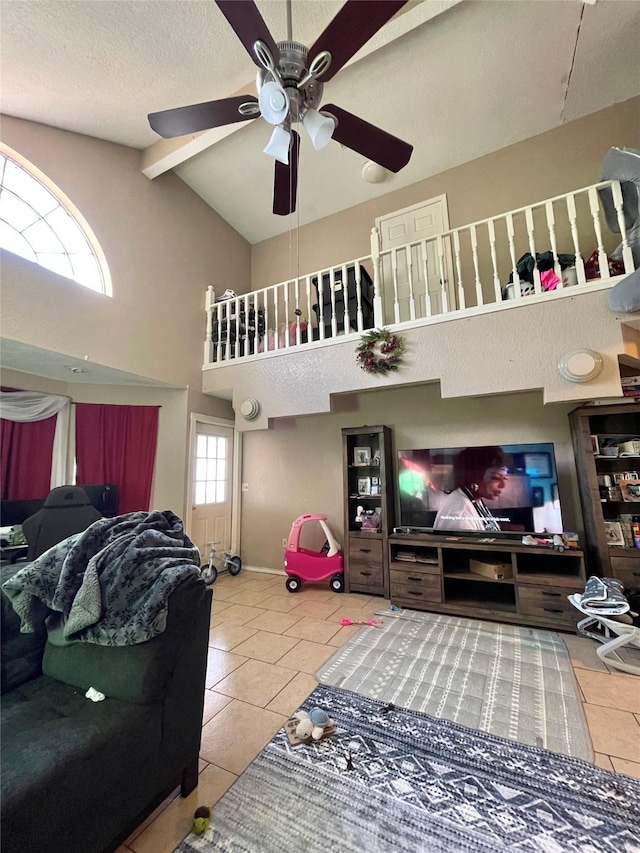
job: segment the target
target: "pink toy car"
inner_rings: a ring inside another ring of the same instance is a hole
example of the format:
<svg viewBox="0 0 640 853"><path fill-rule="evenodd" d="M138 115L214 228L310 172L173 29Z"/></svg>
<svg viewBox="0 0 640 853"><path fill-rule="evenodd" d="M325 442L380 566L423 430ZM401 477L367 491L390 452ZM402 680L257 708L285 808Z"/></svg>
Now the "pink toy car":
<svg viewBox="0 0 640 853"><path fill-rule="evenodd" d="M302 581L311 582L318 582L330 578L330 588L336 592L342 592L344 588L343 559L341 552L341 547L335 539L326 523L327 516L319 514L309 514L298 517L293 523L287 542L284 558L284 567L287 575L286 586L287 590L292 593L299 591L302 585ZM302 526L306 523L314 521L319 523L323 530L327 540L328 550L316 551L301 547L299 543Z"/></svg>

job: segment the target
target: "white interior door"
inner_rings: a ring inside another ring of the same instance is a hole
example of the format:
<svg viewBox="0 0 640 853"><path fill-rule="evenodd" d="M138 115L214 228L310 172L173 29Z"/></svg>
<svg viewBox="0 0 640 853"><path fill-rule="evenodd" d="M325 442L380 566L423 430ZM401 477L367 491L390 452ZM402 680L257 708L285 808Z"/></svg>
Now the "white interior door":
<svg viewBox="0 0 640 853"><path fill-rule="evenodd" d="M232 544L233 472L233 450L234 432L232 428L212 423L197 421L195 427L195 434L192 442L191 477L191 501L190 536L200 550L203 564L208 558L210 542L216 541L221 543L215 547L220 550L228 550Z"/></svg>
<svg viewBox="0 0 640 853"><path fill-rule="evenodd" d="M375 220L380 234L382 250L403 247L407 244L425 240L430 241L413 247L408 256L404 248L397 252L394 278L393 258L387 255L383 259L385 322L404 321L440 313L446 309L451 310L455 305L452 283L452 263L450 239L446 237L443 242L444 256L444 285L447 296L447 305L443 306L441 264L435 241L431 239L449 229L448 211L444 195L383 216ZM399 315L396 319L394 312L396 290Z"/></svg>

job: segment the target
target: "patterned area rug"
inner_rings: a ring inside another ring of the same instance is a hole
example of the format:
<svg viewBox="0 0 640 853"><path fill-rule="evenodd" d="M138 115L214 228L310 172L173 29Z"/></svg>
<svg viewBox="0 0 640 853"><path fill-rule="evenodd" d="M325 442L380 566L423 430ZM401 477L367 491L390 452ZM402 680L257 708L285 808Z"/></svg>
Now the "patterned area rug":
<svg viewBox="0 0 640 853"><path fill-rule="evenodd" d="M382 627L367 627L342 646L315 675L321 683L350 690L377 700L424 712L520 742L590 761L594 755L569 654L559 635L548 631L416 611L381 611Z"/></svg>
<svg viewBox="0 0 640 853"><path fill-rule="evenodd" d="M640 782L567 757L509 741L444 720L402 709L387 710L383 704L345 691L320 685L302 705L307 711L317 705L328 710L337 725L336 734L316 744L291 747L283 728L213 808L211 824L204 836L189 835L176 853L227 851L231 853L400 853L492 853L509 850L524 853L638 853L640 846Z"/></svg>

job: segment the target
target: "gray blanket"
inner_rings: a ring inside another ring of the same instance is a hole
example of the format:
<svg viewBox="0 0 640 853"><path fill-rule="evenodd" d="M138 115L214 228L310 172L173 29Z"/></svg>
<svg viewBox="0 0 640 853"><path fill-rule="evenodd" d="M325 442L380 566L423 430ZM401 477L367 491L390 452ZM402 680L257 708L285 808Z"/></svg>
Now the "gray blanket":
<svg viewBox="0 0 640 853"><path fill-rule="evenodd" d="M184 532L182 520L171 511L130 513L114 518L105 518L93 523L82 533L71 536L46 552L15 574L2 587L20 618L22 633L34 632L45 619L62 627L62 635L66 641L81 641L110 646L134 645L152 638L165 630L169 595L186 577L199 574L199 552ZM52 614L61 614L52 620Z"/></svg>

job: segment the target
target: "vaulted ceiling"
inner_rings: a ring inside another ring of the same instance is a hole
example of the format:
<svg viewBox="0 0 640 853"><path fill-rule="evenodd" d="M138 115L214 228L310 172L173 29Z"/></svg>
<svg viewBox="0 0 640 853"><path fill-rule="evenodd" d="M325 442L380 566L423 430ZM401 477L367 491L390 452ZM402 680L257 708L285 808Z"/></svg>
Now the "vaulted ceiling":
<svg viewBox="0 0 640 853"><path fill-rule="evenodd" d="M302 225L484 155L636 95L640 92L640 2L609 0L586 4L573 0L480 0L413 0L380 31L325 88L324 102L333 102L411 143L415 149L408 167L377 185L362 180L363 157L333 142L316 152L302 132L297 223ZM289 219L271 213L273 160L262 152L272 131L262 118L170 142L159 140L147 123L147 113L255 90L255 67L213 0L13 0L1 4L1 112L141 149L141 167L150 178L171 168L252 244L290 229ZM292 0L293 38L310 46L343 4L338 0ZM257 5L277 42L286 38L285 0L257 0Z"/></svg>

